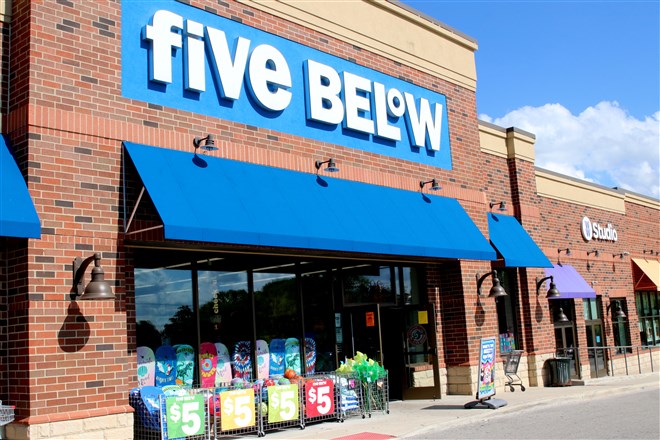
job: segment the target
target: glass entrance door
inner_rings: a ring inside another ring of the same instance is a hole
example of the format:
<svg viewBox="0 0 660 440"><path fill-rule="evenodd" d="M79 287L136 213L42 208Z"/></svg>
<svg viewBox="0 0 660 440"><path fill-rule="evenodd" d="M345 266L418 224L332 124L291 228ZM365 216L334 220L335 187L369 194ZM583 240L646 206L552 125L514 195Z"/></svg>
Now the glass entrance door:
<svg viewBox="0 0 660 440"><path fill-rule="evenodd" d="M605 355L605 350L602 348L598 348L603 346L602 326L600 321L589 321L586 325L587 344L589 352L588 354L589 358L591 377L599 377L607 375Z"/></svg>
<svg viewBox="0 0 660 440"><path fill-rule="evenodd" d="M391 398L400 398L404 400L415 399L428 399L440 397L440 387L437 356L434 315L432 305L428 304L389 309L382 308L384 365L388 370L390 382Z"/></svg>

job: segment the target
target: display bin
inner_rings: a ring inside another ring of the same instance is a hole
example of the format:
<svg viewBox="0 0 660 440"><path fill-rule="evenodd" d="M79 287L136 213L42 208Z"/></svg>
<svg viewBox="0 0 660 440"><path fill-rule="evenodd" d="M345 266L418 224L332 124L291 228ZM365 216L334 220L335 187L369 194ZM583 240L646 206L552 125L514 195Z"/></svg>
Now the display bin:
<svg viewBox="0 0 660 440"><path fill-rule="evenodd" d="M563 357L558 357L549 360L550 371L551 375L551 386L571 386L570 369L570 364L571 358Z"/></svg>
<svg viewBox="0 0 660 440"><path fill-rule="evenodd" d="M337 382L337 375L332 371L327 373L318 373L311 375L307 375L304 382L303 397L304 420L305 424L313 422L328 420L340 420L341 395L338 391Z"/></svg>
<svg viewBox="0 0 660 440"><path fill-rule="evenodd" d="M2 405L2 401L0 401L0 439L5 439L5 425L11 423L14 419L14 411L15 407L8 405Z"/></svg>
<svg viewBox="0 0 660 440"><path fill-rule="evenodd" d="M338 412L339 418L342 422L347 418L360 415L364 418L366 413L364 412L362 383L355 373L336 373L336 392L338 396L339 408Z"/></svg>
<svg viewBox="0 0 660 440"><path fill-rule="evenodd" d="M208 405L212 418L212 438L235 437L247 434L256 434L260 437L263 436L263 420L264 414L262 410L263 404L262 395L266 389L251 383L240 385L231 385L218 387L214 389Z"/></svg>
<svg viewBox="0 0 660 440"><path fill-rule="evenodd" d="M362 383L363 401L364 414L370 417L374 414L380 413L383 414L389 414L389 387L387 370L375 379L368 379Z"/></svg>
<svg viewBox="0 0 660 440"><path fill-rule="evenodd" d="M303 401L303 394L302 387L305 382L301 382L279 385L274 385L264 388L261 394L264 403L260 406L260 415L261 425L260 436L271 430L298 427L304 430Z"/></svg>

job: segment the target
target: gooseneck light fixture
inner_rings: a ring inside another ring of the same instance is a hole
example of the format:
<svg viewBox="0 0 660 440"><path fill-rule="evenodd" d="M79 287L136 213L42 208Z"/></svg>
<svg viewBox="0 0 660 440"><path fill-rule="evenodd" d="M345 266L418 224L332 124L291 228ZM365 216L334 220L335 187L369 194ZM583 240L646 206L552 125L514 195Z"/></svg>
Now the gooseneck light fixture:
<svg viewBox="0 0 660 440"><path fill-rule="evenodd" d="M93 300L114 299L115 297L111 288L104 278L104 271L100 264L101 257L99 252L83 260L82 258L76 257L73 262L73 290L71 293L72 301L79 297L80 300ZM85 271L92 261L94 261L94 266L91 275L91 280L85 287L83 281Z"/></svg>
<svg viewBox="0 0 660 440"><path fill-rule="evenodd" d="M562 323L569 322L569 320L565 313L564 314L563 308L560 307L557 314L556 319L554 322L557 323Z"/></svg>
<svg viewBox="0 0 660 440"><path fill-rule="evenodd" d="M477 290L478 296L482 296L481 287L483 283L487 277L492 276L493 278L493 285L490 290L488 297L491 298L496 298L500 297L507 296L507 294L503 287L501 286L500 281L497 277L496 271L486 272L484 275L476 274L477 286Z"/></svg>
<svg viewBox="0 0 660 440"><path fill-rule="evenodd" d="M590 256L592 254L596 257L600 256L599 255L599 250L595 249L594 249L590 251L587 251L587 256Z"/></svg>
<svg viewBox="0 0 660 440"><path fill-rule="evenodd" d="M613 258L619 257L621 259L625 258L624 257L629 255L629 252L625 251L624 252L615 254L612 255Z"/></svg>
<svg viewBox="0 0 660 440"><path fill-rule="evenodd" d="M607 305L606 311L608 314L613 307L614 310L614 316L613 318L618 321L626 318L626 316L621 306L620 301L615 299L609 302L611 303Z"/></svg>
<svg viewBox="0 0 660 440"><path fill-rule="evenodd" d="M329 158L328 160L322 161L318 161L320 160L315 161L315 166L318 175L318 173L320 169L323 164L328 164L325 168L326 173L327 172L338 172L339 170L333 158Z"/></svg>
<svg viewBox="0 0 660 440"><path fill-rule="evenodd" d="M218 150L215 144L215 138L213 134L209 134L205 137L195 137L193 140L193 144L196 149L201 149L207 152L212 151ZM202 145L202 141L205 143Z"/></svg>
<svg viewBox="0 0 660 440"><path fill-rule="evenodd" d="M489 204L491 210L492 210L494 206L498 206L497 210L501 212L505 212L507 210L506 206L506 202L504 201L496 202L492 202L492 200Z"/></svg>
<svg viewBox="0 0 660 440"><path fill-rule="evenodd" d="M571 251L570 248L557 248L559 249L557 251L559 256L563 251L566 255L566 256L570 256L571 255Z"/></svg>
<svg viewBox="0 0 660 440"><path fill-rule="evenodd" d="M549 276L539 279L537 276L536 281L536 293L538 297L540 294L540 289L542 285L546 280L550 280L550 284L549 288L547 292L546 298L552 298L561 297L560 293L556 287L553 276Z"/></svg>
<svg viewBox="0 0 660 440"><path fill-rule="evenodd" d="M430 190L435 191L437 191L441 189L441 187L438 183L436 179L430 179L432 180L425 181L421 181L419 182L420 190L423 190L424 186L431 183Z"/></svg>

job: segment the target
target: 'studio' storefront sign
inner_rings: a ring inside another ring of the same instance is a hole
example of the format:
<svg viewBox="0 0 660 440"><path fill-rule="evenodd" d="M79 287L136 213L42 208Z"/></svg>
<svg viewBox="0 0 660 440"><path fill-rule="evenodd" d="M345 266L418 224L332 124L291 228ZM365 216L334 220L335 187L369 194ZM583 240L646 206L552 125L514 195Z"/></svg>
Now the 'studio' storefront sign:
<svg viewBox="0 0 660 440"><path fill-rule="evenodd" d="M617 231L613 227L609 222L605 228L596 222L592 222L586 215L581 222L581 230L583 238L587 241L594 239L617 242L618 238Z"/></svg>
<svg viewBox="0 0 660 440"><path fill-rule="evenodd" d="M393 77L285 39L174 1L149 2L130 0L122 2L122 93L125 97L275 130L443 168L452 169L445 96Z"/></svg>

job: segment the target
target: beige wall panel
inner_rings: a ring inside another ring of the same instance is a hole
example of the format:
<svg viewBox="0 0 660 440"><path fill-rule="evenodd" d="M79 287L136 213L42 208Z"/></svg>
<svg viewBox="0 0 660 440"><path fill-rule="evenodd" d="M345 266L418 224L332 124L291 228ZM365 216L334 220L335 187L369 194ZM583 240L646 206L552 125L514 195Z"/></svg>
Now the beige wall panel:
<svg viewBox="0 0 660 440"><path fill-rule="evenodd" d="M415 14L398 5L382 1L311 1L289 2L266 0L238 0L246 5L262 10L304 26L309 27L391 59L472 90L476 90L476 69L474 52L477 48L476 42L457 32L441 26Z"/></svg>
<svg viewBox="0 0 660 440"><path fill-rule="evenodd" d="M482 152L505 158L514 158L534 162L535 158L534 147L535 149L535 139L534 135L513 127L505 129L495 125L479 120L480 146Z"/></svg>
<svg viewBox="0 0 660 440"><path fill-rule="evenodd" d="M577 204L619 213L625 213L625 195L616 190L598 186L559 175L548 171L536 169L536 178L537 192L539 196L555 199Z"/></svg>

